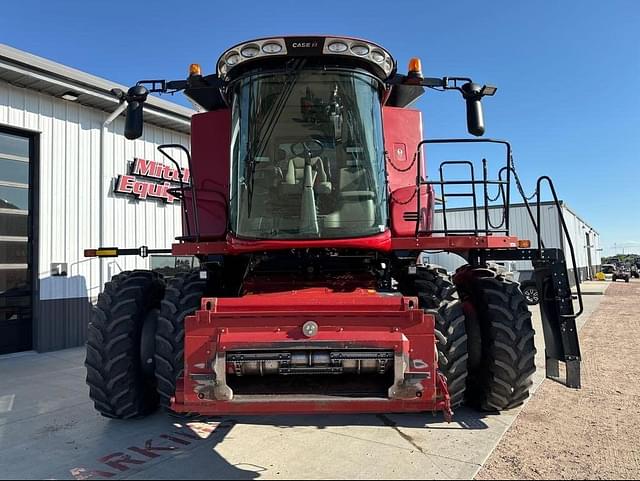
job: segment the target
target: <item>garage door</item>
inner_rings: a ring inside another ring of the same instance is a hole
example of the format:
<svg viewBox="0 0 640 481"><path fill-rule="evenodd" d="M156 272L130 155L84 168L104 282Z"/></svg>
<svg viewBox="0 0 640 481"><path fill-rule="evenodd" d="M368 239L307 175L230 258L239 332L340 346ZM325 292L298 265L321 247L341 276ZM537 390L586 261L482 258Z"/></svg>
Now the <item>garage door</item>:
<svg viewBox="0 0 640 481"><path fill-rule="evenodd" d="M32 348L32 291L30 235L30 171L31 155L30 138L0 130L0 354L28 350Z"/></svg>

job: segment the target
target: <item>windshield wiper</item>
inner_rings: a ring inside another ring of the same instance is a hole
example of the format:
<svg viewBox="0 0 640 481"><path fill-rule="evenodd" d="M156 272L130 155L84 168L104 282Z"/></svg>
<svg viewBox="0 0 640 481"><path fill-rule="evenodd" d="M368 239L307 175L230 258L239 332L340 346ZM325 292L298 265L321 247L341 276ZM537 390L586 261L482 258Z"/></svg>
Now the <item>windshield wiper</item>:
<svg viewBox="0 0 640 481"><path fill-rule="evenodd" d="M251 214L252 201L254 186L254 176L257 162L256 157L261 155L272 132L280 117L297 81L297 75L306 62L306 58L294 60L292 68L285 73L284 87L280 94L265 116L267 120L263 125L259 132L259 138L251 144L245 157L245 164L247 167L246 181L248 190L248 218Z"/></svg>

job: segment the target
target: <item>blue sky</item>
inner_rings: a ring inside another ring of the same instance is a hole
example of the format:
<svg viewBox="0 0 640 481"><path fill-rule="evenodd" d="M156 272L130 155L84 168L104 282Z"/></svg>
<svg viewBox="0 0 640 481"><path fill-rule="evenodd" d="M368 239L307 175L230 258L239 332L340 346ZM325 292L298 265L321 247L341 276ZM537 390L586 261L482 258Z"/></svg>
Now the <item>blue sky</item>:
<svg viewBox="0 0 640 481"><path fill-rule="evenodd" d="M132 84L142 78L184 78L190 62L201 62L206 73L212 72L219 54L235 43L266 35L304 33L329 33L364 37L381 44L393 53L403 71L410 57L421 56L425 76L464 75L499 87L497 95L484 102L488 136L507 139L513 143L517 164L527 190L531 190L538 175L551 175L562 198L600 233L607 255L615 244L640 253L640 35L640 2L635 0L591 1L457 1L318 1L146 2L32 1L4 2L0 25L1 42L124 84ZM456 93L431 92L416 104L423 111L427 137L466 136L464 104Z"/></svg>

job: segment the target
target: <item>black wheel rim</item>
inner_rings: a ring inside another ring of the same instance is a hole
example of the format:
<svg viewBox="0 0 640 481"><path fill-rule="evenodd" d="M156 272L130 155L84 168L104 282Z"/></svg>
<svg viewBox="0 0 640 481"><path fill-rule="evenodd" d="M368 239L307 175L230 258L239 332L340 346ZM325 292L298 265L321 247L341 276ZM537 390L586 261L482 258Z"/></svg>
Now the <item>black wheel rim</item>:
<svg viewBox="0 0 640 481"><path fill-rule="evenodd" d="M523 293L527 301L532 304L537 304L539 301L539 294L537 289L529 287L524 289Z"/></svg>

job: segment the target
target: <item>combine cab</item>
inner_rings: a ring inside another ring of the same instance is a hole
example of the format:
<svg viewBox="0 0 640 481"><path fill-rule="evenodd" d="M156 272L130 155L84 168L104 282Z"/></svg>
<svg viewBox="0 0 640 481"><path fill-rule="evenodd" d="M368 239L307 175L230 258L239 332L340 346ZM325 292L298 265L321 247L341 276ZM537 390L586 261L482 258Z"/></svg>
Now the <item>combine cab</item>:
<svg viewBox="0 0 640 481"><path fill-rule="evenodd" d="M559 377L559 362L566 362L566 383L576 389L580 384L580 354L572 299L563 251L543 248L534 205L529 210L538 235L536 249L508 232L512 179L516 179L509 142L479 138L423 140L421 113L408 106L428 89L458 91L466 101L468 131L476 137L484 134L481 98L495 94L496 87L478 85L467 78L429 78L422 75L419 61L413 59L407 74L400 74L390 53L372 42L338 37L277 37L244 42L221 55L215 74L202 75L199 65L192 65L186 81L143 81L119 96L128 103L126 134L131 140L142 135L142 108L149 92L182 92L205 111L192 117L191 153L179 145L162 146L160 150L180 170L171 150L183 149L188 159L190 180L171 192L183 201L183 234L170 251L177 256L198 256L199 269L168 279L149 271L122 272L108 282L99 298L90 327L87 351L87 381L97 410L107 417L127 418L145 415L160 406L175 412L210 414L389 412L442 411L447 419L462 402L490 412L520 406L527 397L535 367L534 332L527 303L519 285L488 267L494 261L530 260L534 265L544 328L548 377ZM505 150L505 162L496 179L490 178L486 162L479 177L472 161L448 161L440 165L438 178L426 178L425 152L435 144L494 144ZM417 263L422 251L435 249L458 253L469 262L451 277L441 270ZM463 196L474 204L474 221L463 229L447 225L449 198ZM489 225L490 191L498 191L505 218L498 227ZM145 249L100 248L86 253L97 257L155 252ZM469 179L451 181L445 174L452 166L468 168ZM435 227L436 192L442 203L443 225ZM538 181L538 208L543 183L554 187L546 176Z"/></svg>

